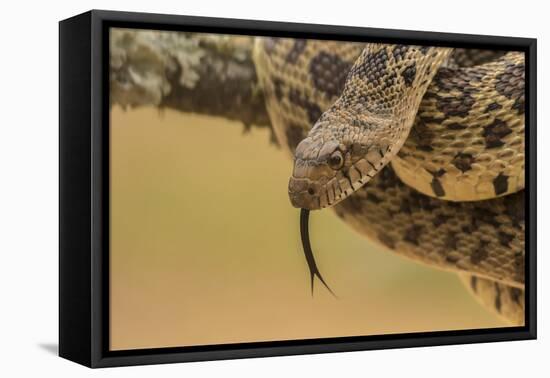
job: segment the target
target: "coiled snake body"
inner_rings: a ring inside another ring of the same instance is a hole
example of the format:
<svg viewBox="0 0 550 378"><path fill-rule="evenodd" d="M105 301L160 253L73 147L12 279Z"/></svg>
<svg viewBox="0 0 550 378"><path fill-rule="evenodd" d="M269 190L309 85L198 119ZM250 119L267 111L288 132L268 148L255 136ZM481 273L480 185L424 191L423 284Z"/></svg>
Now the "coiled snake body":
<svg viewBox="0 0 550 378"><path fill-rule="evenodd" d="M366 44L292 39L259 38L256 42L254 58L270 116L277 138L294 156L294 169L289 184L290 200L295 207L313 210L332 206L337 215L358 231L393 251L438 267L457 271L477 298L514 324L524 324L524 250L524 53L482 51L403 45Z"/></svg>

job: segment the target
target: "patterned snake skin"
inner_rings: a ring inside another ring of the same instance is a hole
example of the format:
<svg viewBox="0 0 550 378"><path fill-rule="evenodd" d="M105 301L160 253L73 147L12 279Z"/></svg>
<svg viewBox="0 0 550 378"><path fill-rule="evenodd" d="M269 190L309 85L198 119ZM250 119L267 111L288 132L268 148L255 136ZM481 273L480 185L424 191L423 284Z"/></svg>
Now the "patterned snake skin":
<svg viewBox="0 0 550 378"><path fill-rule="evenodd" d="M290 200L294 206L312 210L332 206L338 216L359 232L395 252L440 268L457 271L478 299L513 324L520 325L524 322L524 257L525 252L524 187L524 58L522 53L481 51L415 46L349 43L329 41L257 38L254 54L258 74L277 139L295 157L294 171L289 183Z"/></svg>

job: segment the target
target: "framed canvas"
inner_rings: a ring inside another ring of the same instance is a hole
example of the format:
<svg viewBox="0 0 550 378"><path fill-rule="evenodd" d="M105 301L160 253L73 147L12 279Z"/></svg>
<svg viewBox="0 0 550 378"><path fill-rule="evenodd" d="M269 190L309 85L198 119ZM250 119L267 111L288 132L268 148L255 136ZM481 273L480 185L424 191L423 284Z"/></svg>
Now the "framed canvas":
<svg viewBox="0 0 550 378"><path fill-rule="evenodd" d="M98 367L529 339L536 338L536 127L536 43L534 39L102 11L94 10L60 22L60 299L59 355L90 367Z"/></svg>

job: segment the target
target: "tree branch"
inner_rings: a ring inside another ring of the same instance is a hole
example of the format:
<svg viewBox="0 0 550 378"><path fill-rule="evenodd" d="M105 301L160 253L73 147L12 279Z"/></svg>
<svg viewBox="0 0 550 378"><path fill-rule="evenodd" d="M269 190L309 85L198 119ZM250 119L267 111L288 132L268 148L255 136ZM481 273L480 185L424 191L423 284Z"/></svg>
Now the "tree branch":
<svg viewBox="0 0 550 378"><path fill-rule="evenodd" d="M252 57L253 38L245 36L228 36L208 34L179 33L160 31L125 29L112 29L110 37L110 65L111 105L118 104L124 108L149 105L181 111L206 114L243 122L247 128L253 125L261 127L270 126L262 91L260 90Z"/></svg>

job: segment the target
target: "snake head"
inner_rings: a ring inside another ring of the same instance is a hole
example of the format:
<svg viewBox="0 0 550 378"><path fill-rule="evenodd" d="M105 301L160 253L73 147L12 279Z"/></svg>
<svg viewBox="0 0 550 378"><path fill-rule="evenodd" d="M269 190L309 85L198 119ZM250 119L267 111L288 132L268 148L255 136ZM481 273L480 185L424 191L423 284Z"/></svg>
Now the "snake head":
<svg viewBox="0 0 550 378"><path fill-rule="evenodd" d="M290 200L294 207L303 209L316 210L335 205L363 186L367 182L389 161L385 157L391 146L383 139L359 137L362 134L346 132L351 129L347 127L330 127L331 132L327 134L328 125L318 124L311 131L309 135L298 144L295 153L293 173L290 179L288 188Z"/></svg>

